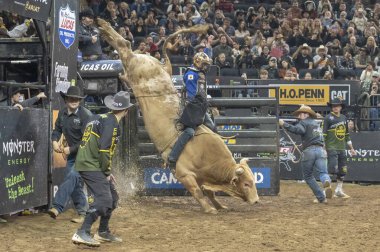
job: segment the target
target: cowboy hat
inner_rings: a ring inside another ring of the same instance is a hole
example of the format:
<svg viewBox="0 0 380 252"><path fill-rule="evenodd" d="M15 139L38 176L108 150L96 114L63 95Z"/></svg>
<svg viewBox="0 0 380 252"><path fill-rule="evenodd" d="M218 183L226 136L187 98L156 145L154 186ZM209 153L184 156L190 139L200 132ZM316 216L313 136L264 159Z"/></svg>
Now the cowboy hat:
<svg viewBox="0 0 380 252"><path fill-rule="evenodd" d="M106 106L107 107L112 110L124 110L134 105L135 104L130 103L130 96L129 92L125 91L119 91L119 92L114 95L115 96L110 95L105 97L104 102Z"/></svg>
<svg viewBox="0 0 380 252"><path fill-rule="evenodd" d="M320 45L316 50L317 54L320 50L325 50L327 53L327 47L323 46L325 45Z"/></svg>
<svg viewBox="0 0 380 252"><path fill-rule="evenodd" d="M85 8L84 10L79 13L79 17L80 21L83 17L87 17L93 19L95 15L94 14L93 10L90 8Z"/></svg>
<svg viewBox="0 0 380 252"><path fill-rule="evenodd" d="M301 49L307 48L305 49L311 50L310 46L306 43L304 43L303 45L302 43Z"/></svg>
<svg viewBox="0 0 380 252"><path fill-rule="evenodd" d="M70 86L67 91L68 92L64 93L61 91L60 90L60 94L64 100L66 97L70 97L82 99L86 97L87 96L82 96L80 88L76 86Z"/></svg>
<svg viewBox="0 0 380 252"><path fill-rule="evenodd" d="M313 118L317 118L317 116L316 112L315 112L311 109L312 108L306 105L301 105L301 107L299 109L294 112L293 113L294 116L298 116L301 113L307 113Z"/></svg>
<svg viewBox="0 0 380 252"><path fill-rule="evenodd" d="M344 100L340 99L342 98L336 97L338 98L334 98L331 102L327 102L327 105L331 107L334 105L340 105L343 109L345 106Z"/></svg>

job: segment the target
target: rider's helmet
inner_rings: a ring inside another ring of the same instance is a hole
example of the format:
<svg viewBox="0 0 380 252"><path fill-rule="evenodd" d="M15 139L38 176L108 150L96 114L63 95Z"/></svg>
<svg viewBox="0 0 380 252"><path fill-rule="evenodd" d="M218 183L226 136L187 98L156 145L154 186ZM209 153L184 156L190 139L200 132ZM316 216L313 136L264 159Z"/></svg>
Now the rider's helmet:
<svg viewBox="0 0 380 252"><path fill-rule="evenodd" d="M211 64L211 60L207 54L203 52L199 52L195 54L193 58L193 65L198 69L201 71L206 72L208 71Z"/></svg>

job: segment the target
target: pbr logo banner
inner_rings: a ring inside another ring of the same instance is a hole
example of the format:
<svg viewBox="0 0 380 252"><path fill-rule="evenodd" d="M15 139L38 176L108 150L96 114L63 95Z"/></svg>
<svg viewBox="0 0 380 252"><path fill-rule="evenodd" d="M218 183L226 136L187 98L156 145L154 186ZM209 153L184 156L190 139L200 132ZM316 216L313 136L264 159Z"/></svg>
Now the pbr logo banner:
<svg viewBox="0 0 380 252"><path fill-rule="evenodd" d="M58 27L60 41L66 48L70 48L73 44L75 40L76 34L76 18L75 11L71 10L69 5L66 5L66 7L61 7L59 11L59 29Z"/></svg>
<svg viewBox="0 0 380 252"><path fill-rule="evenodd" d="M78 22L77 23L78 14L78 2L74 0L67 0L59 1L55 0L53 4L54 13L52 23L52 38L51 49L52 53L51 80L53 95L53 100L56 101L53 105L53 109L58 109L63 105L63 101L59 97L59 92L61 91L65 93L71 85L76 85L77 71L78 38L77 40Z"/></svg>
<svg viewBox="0 0 380 252"><path fill-rule="evenodd" d="M16 13L22 16L35 19L42 21L47 21L50 15L50 11L52 2L52 0L19 0L15 1L11 0L0 0L0 5L3 9L7 11Z"/></svg>

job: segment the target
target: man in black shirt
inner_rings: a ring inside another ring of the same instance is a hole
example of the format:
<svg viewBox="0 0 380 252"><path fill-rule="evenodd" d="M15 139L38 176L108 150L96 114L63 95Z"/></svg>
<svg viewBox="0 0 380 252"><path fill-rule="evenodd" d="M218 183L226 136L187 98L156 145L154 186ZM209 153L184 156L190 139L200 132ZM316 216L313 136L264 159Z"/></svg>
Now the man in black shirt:
<svg viewBox="0 0 380 252"><path fill-rule="evenodd" d="M302 105L298 110L293 113L300 121L294 126L285 122L281 118L279 121L279 125L283 127L287 130L293 133L301 136L303 152L301 163L304 179L311 189L316 197L315 202L323 203L327 202L326 198L332 198L331 180L327 172L327 154L324 148L324 141L322 131L318 122L314 120L317 116L315 112L308 106ZM323 191L318 184L314 176L314 169L318 172L322 183L325 190Z"/></svg>
<svg viewBox="0 0 380 252"><path fill-rule="evenodd" d="M88 207L86 197L83 191L83 183L78 173L74 168L74 165L77 153L84 131L86 125L92 116L92 113L87 109L80 105L80 101L84 98L81 94L80 89L75 86L71 86L65 94L61 92L61 94L65 101L66 107L60 111L56 120L54 129L52 133L53 149L56 153L61 153L66 157L67 155L66 176L55 195L53 206L48 212L52 218L56 218L64 209L70 197L71 197L79 216L79 218L72 219L73 222L79 223L83 222ZM68 146L62 146L58 143L63 133Z"/></svg>
<svg viewBox="0 0 380 252"><path fill-rule="evenodd" d="M88 8L80 12L79 16L81 23L79 27L78 37L79 41L79 48L83 56L83 60L98 60L105 59L102 52L102 47L101 47L99 30L93 25L94 19L94 14L92 9Z"/></svg>
<svg viewBox="0 0 380 252"><path fill-rule="evenodd" d="M311 49L307 44L302 44L304 45L300 46L294 54L293 57L295 65L295 66L298 71L304 69L313 69L313 60L311 56L310 57Z"/></svg>

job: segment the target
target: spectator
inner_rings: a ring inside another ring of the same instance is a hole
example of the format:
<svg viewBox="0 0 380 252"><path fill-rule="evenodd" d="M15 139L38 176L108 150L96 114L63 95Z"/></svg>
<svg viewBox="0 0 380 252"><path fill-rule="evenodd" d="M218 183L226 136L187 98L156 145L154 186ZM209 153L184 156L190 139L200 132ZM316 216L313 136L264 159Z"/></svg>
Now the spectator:
<svg viewBox="0 0 380 252"><path fill-rule="evenodd" d="M270 53L269 47L268 46L264 46L262 51L261 55L257 57L254 53L253 56L253 61L252 63L254 68L260 69L262 66L270 64L269 63L269 59L271 58Z"/></svg>
<svg viewBox="0 0 380 252"><path fill-rule="evenodd" d="M279 77L277 65L277 58L273 57L271 57L269 61L269 65L265 68L268 72L268 78L271 79L279 79Z"/></svg>
<svg viewBox="0 0 380 252"><path fill-rule="evenodd" d="M227 68L232 68L232 66L231 62L227 61L226 59L226 55L224 53L220 53L216 59L215 61L215 65L217 65L220 69Z"/></svg>
<svg viewBox="0 0 380 252"><path fill-rule="evenodd" d="M282 8L282 2L279 0L277 0L275 3L274 8L272 10L276 17L280 20L284 19L286 15L287 11L286 10Z"/></svg>
<svg viewBox="0 0 380 252"><path fill-rule="evenodd" d="M146 16L148 11L148 7L147 4L144 3L144 0L135 0L135 1L131 6L131 11L135 11L137 15L137 17L142 17Z"/></svg>
<svg viewBox="0 0 380 252"><path fill-rule="evenodd" d="M287 40L287 45L288 43L289 47L298 47L303 44L306 43L306 37L302 33L298 25L297 25L293 27L293 32Z"/></svg>
<svg viewBox="0 0 380 252"><path fill-rule="evenodd" d="M233 37L235 34L235 29L232 25L231 27L231 19L227 18L225 18L223 22L223 29L225 32L229 37Z"/></svg>
<svg viewBox="0 0 380 252"><path fill-rule="evenodd" d="M364 14L364 10L363 8L359 8L356 13L355 18L354 16L352 20L355 25L356 25L356 29L362 33L363 33L367 22L367 19Z"/></svg>
<svg viewBox="0 0 380 252"><path fill-rule="evenodd" d="M244 45L241 54L237 56L236 60L236 64L237 68L242 69L252 68L253 65L252 60L252 56L249 45Z"/></svg>
<svg viewBox="0 0 380 252"><path fill-rule="evenodd" d="M7 33L10 38L16 38L29 37L30 32L27 32L34 28L34 26L33 21L30 19L25 19L23 23L14 27L14 28Z"/></svg>
<svg viewBox="0 0 380 252"><path fill-rule="evenodd" d="M339 75L339 70L338 70L334 61L330 56L328 59L327 57L327 62L325 66L320 69L320 76L323 76L323 79L331 80L336 79Z"/></svg>
<svg viewBox="0 0 380 252"><path fill-rule="evenodd" d="M171 0L169 3L167 10L167 13L171 13L169 12L174 11L175 14L178 14L183 12L182 7L179 3L179 0Z"/></svg>
<svg viewBox="0 0 380 252"><path fill-rule="evenodd" d="M262 80L268 80L268 71L264 69L261 69L259 73L259 79Z"/></svg>
<svg viewBox="0 0 380 252"><path fill-rule="evenodd" d="M147 36L146 40L146 44L147 44L149 49L148 49L147 53L148 52L150 53L158 50L158 46L154 43L153 38L152 36Z"/></svg>
<svg viewBox="0 0 380 252"><path fill-rule="evenodd" d="M201 25L208 23L209 23L209 15L207 10L204 10L200 12L200 17L197 17L193 19L194 24L198 25L199 24L203 24Z"/></svg>
<svg viewBox="0 0 380 252"><path fill-rule="evenodd" d="M110 18L107 20L116 31L120 26L121 28L121 26L123 22L119 16L117 14L117 10L115 9L111 9L110 12Z"/></svg>
<svg viewBox="0 0 380 252"><path fill-rule="evenodd" d="M21 91L24 89L15 89L12 93L10 101L11 102L11 106L16 107L17 107L21 110L26 107L33 107L33 105L37 103L39 100L47 98L44 92L39 92L39 94L31 98L27 99L24 98L24 96Z"/></svg>
<svg viewBox="0 0 380 252"><path fill-rule="evenodd" d="M296 69L298 70L307 69L313 69L313 60L310 54L311 54L311 48L306 44L301 45L303 46L298 47L297 51L293 54L293 57Z"/></svg>
<svg viewBox="0 0 380 252"><path fill-rule="evenodd" d="M266 20L265 19L262 23L262 27L261 30L263 31L257 30L257 31L255 35L256 37L261 34L264 38L274 37L273 36L273 29L270 25L270 23Z"/></svg>
<svg viewBox="0 0 380 252"><path fill-rule="evenodd" d="M147 34L145 27L143 18L141 16L139 19L138 17L137 25L134 27L133 32L132 32L135 37L145 37Z"/></svg>
<svg viewBox="0 0 380 252"><path fill-rule="evenodd" d="M311 73L310 72L306 72L304 78L304 80L312 80L313 78Z"/></svg>
<svg viewBox="0 0 380 252"><path fill-rule="evenodd" d="M343 31L344 29L345 31L348 27L348 25L347 12L345 11L341 11L343 12L340 12L338 21L341 23Z"/></svg>
<svg viewBox="0 0 380 252"><path fill-rule="evenodd" d="M87 8L80 12L79 16L81 23L79 29L78 37L79 43L79 48L82 53L83 60L95 60L106 59L102 52L102 48L100 43L100 39L99 30L93 26L94 13L93 13L92 9Z"/></svg>
<svg viewBox="0 0 380 252"><path fill-rule="evenodd" d="M350 78L354 78L355 76L355 72L354 70L356 69L355 65L355 61L352 56L350 52L346 51L344 56L337 57L337 64L336 64L340 74L343 77Z"/></svg>
<svg viewBox="0 0 380 252"><path fill-rule="evenodd" d="M284 37L281 33L276 36L275 41L273 41L271 49L271 56L273 56L277 58L280 58L288 54L290 50L289 47L289 45L284 41Z"/></svg>
<svg viewBox="0 0 380 252"><path fill-rule="evenodd" d="M290 14L291 19L301 19L302 17L302 9L299 8L299 5L298 0L293 0L292 2L292 6L287 10L288 18Z"/></svg>
<svg viewBox="0 0 380 252"><path fill-rule="evenodd" d="M360 48L359 50L359 54L354 57L356 69L357 68L362 70L365 69L371 60L371 58L367 55L367 51L366 48Z"/></svg>
<svg viewBox="0 0 380 252"><path fill-rule="evenodd" d="M343 48L343 53L348 52L353 56L355 56L355 55L359 54L359 50L360 50L359 46L357 44L357 40L355 36L351 36L349 39L349 43Z"/></svg>
<svg viewBox="0 0 380 252"><path fill-rule="evenodd" d="M271 11L268 11L268 16L266 21L267 21L270 27L270 28L274 29L278 29L279 26L280 28L280 22L279 24L277 17L273 14L275 14L273 10L269 10Z"/></svg>
<svg viewBox="0 0 380 252"><path fill-rule="evenodd" d="M316 50L317 55L316 55L313 57L314 67L318 69L321 69L327 65L327 60L330 56L327 53L327 49L325 46L321 45Z"/></svg>
<svg viewBox="0 0 380 252"><path fill-rule="evenodd" d="M183 40L183 44L182 42L179 48L179 54L184 56L185 61L186 65L190 64L191 62L191 60L195 54L195 48L192 47L190 41L191 40L187 37L184 37ZM204 46L203 49L205 48Z"/></svg>
<svg viewBox="0 0 380 252"><path fill-rule="evenodd" d="M287 69L289 70L286 70L285 75L283 78L284 80L289 81L293 81L298 79L298 74L291 70L292 69Z"/></svg>
<svg viewBox="0 0 380 252"><path fill-rule="evenodd" d="M106 7L106 8L100 15L101 18L107 20L105 21L110 21L111 19L111 11L116 9L116 6L114 1L108 1Z"/></svg>
<svg viewBox="0 0 380 252"><path fill-rule="evenodd" d="M213 48L213 57L218 57L220 53L224 53L226 57L227 61L228 60L232 58L232 48L228 45L227 44L227 37L225 34L221 34L219 40L220 38L220 44L217 46Z"/></svg>
<svg viewBox="0 0 380 252"><path fill-rule="evenodd" d="M371 84L370 102L370 106L374 106L370 109L370 117L373 121L370 122L370 130L376 130L376 131L380 130L380 119L379 121L380 115L380 94L378 78L379 80L379 74L378 72L374 72L372 76L373 77L372 86Z"/></svg>
<svg viewBox="0 0 380 252"><path fill-rule="evenodd" d="M241 50L240 49L240 44L235 41L233 43L232 50L233 54L232 55L234 63L235 66L236 64L236 60L238 56L242 54Z"/></svg>
<svg viewBox="0 0 380 252"><path fill-rule="evenodd" d="M373 62L369 62L366 67L362 72L361 77L360 75L361 87L361 93L365 92L369 94L370 92L370 86L372 82L373 77L372 77L375 72L374 67L375 67Z"/></svg>
<svg viewBox="0 0 380 252"><path fill-rule="evenodd" d="M149 28L153 28L157 27L158 23L158 19L156 18L156 14L154 10L152 9L148 11L148 13L147 17L144 22L147 27Z"/></svg>
<svg viewBox="0 0 380 252"><path fill-rule="evenodd" d="M164 10L165 8L165 2L167 1L157 0L153 0L151 5L150 8L154 10L157 15L157 16L164 17L166 13Z"/></svg>
<svg viewBox="0 0 380 252"><path fill-rule="evenodd" d="M158 50L156 51L154 51L150 52L150 55L155 58L162 63L163 63L163 59L161 57L160 51Z"/></svg>
<svg viewBox="0 0 380 252"><path fill-rule="evenodd" d="M241 22L246 20L245 15L246 14L244 10L240 9L236 11L234 16L235 16L234 20L232 25L235 27L239 27L239 25Z"/></svg>
<svg viewBox="0 0 380 252"><path fill-rule="evenodd" d="M285 79L286 76L288 81L288 79L290 79L294 80L296 77L298 80L297 74L298 76L297 71L295 67L292 67L287 59L281 59L280 62L278 69L278 72L279 78L284 79ZM289 74L288 75L288 71L289 69L291 73Z"/></svg>
<svg viewBox="0 0 380 252"><path fill-rule="evenodd" d="M217 11L216 9L214 23L215 29L216 29L223 26L225 17L222 10L218 9Z"/></svg>
<svg viewBox="0 0 380 252"><path fill-rule="evenodd" d="M332 25L328 31L326 35L323 40L325 45L326 44L328 44L326 43L332 42L336 39L340 40L341 38L339 34L339 27L336 25Z"/></svg>
<svg viewBox="0 0 380 252"><path fill-rule="evenodd" d="M311 37L308 41L307 43L312 47L317 47L321 45L323 45L323 43L320 33L316 30L314 31L312 31L312 33Z"/></svg>
<svg viewBox="0 0 380 252"><path fill-rule="evenodd" d="M130 32L129 27L125 26L127 27L124 27L122 26L118 28L117 31L124 39L129 41L132 42L133 42L133 34Z"/></svg>
<svg viewBox="0 0 380 252"><path fill-rule="evenodd" d="M379 49L375 41L375 38L373 36L369 36L371 37L368 37L367 42L365 46L366 51L367 49L367 54L371 59L371 61L374 61L375 59L379 54Z"/></svg>
<svg viewBox="0 0 380 252"><path fill-rule="evenodd" d="M239 25L238 23L238 27L235 31L234 37L235 36L237 38L244 38L245 36L249 36L250 34L250 33L247 28L245 21L240 21Z"/></svg>
<svg viewBox="0 0 380 252"><path fill-rule="evenodd" d="M145 41L141 41L139 44L138 48L134 51L134 53L139 54L146 54L149 50L148 46L147 48L146 45Z"/></svg>
<svg viewBox="0 0 380 252"><path fill-rule="evenodd" d="M120 2L118 6L118 13L119 17L123 20L127 19L130 15L131 12L129 6L126 2L122 1L124 2Z"/></svg>
<svg viewBox="0 0 380 252"><path fill-rule="evenodd" d="M329 0L320 0L318 6L318 10L317 8L318 14L319 16L325 14L326 12L325 10L327 9L331 13L333 10L332 6Z"/></svg>

